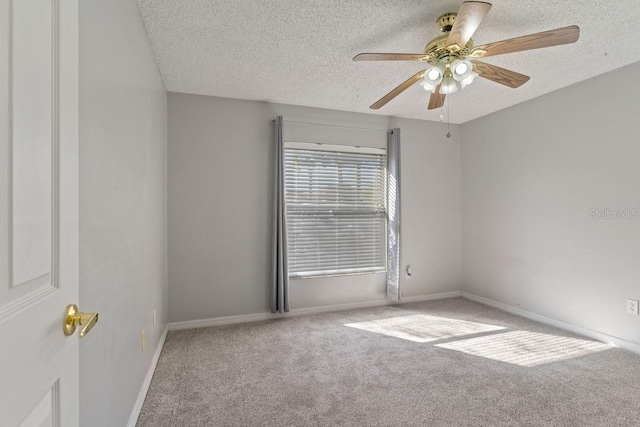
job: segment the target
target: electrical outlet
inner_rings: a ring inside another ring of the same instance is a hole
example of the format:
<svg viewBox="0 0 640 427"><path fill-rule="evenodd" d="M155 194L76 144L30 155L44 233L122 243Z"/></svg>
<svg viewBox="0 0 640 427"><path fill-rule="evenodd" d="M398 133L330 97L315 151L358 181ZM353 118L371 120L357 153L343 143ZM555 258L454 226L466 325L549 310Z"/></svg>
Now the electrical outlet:
<svg viewBox="0 0 640 427"><path fill-rule="evenodd" d="M145 351L146 347L146 330L143 329L141 332L141 345L142 351Z"/></svg>
<svg viewBox="0 0 640 427"><path fill-rule="evenodd" d="M639 314L639 304L638 300L627 299L627 313L637 315Z"/></svg>
<svg viewBox="0 0 640 427"><path fill-rule="evenodd" d="M155 308L153 311L153 326L154 330L156 326L156 322L157 312Z"/></svg>

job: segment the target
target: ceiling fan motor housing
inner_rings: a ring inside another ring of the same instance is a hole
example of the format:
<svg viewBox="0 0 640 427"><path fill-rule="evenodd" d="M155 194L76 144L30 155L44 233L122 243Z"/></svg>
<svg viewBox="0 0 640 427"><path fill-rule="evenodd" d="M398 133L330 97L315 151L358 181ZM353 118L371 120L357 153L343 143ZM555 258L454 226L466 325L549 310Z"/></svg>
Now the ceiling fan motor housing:
<svg viewBox="0 0 640 427"><path fill-rule="evenodd" d="M428 56L427 61L428 62L434 65L437 63L442 63L446 65L457 59L462 59L470 55L473 49L473 40L469 40L463 49L456 51L447 48L446 43L448 38L448 34L446 34L435 38L426 45L424 53Z"/></svg>
<svg viewBox="0 0 640 427"><path fill-rule="evenodd" d="M437 19L437 24L441 29L442 32L449 32L453 26L457 13L448 13L441 16Z"/></svg>

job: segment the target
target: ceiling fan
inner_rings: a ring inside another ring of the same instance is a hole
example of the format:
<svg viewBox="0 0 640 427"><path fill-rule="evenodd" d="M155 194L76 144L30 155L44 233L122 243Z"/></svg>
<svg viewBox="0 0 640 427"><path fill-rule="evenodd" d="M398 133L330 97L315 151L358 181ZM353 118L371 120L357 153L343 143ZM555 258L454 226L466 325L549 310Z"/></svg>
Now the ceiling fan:
<svg viewBox="0 0 640 427"><path fill-rule="evenodd" d="M527 82L531 77L477 60L486 57L572 43L578 40L580 31L578 26L570 26L509 39L474 47L471 37L474 33L492 6L489 2L465 1L461 6L457 13L447 13L437 18L437 24L445 34L435 38L427 44L423 53L416 54L400 53L362 53L355 56L353 61L413 61L426 62L433 66L415 74L370 106L371 109L379 109L414 84L421 81L422 86L431 93L428 109L440 108L444 103L446 96L471 83L475 77L479 76L515 89Z"/></svg>

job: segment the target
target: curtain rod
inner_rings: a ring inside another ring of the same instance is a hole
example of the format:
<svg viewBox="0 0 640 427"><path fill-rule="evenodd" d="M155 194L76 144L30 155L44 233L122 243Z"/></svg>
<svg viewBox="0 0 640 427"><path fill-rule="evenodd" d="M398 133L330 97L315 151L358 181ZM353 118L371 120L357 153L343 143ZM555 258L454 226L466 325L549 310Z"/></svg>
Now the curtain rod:
<svg viewBox="0 0 640 427"><path fill-rule="evenodd" d="M351 129L355 129L369 131L383 132L387 133L391 130L381 129L366 128L349 126L339 125L324 124L307 122L284 120L282 122L288 123L292 123L317 126L331 127ZM270 121L271 123L275 122L275 119L272 118Z"/></svg>

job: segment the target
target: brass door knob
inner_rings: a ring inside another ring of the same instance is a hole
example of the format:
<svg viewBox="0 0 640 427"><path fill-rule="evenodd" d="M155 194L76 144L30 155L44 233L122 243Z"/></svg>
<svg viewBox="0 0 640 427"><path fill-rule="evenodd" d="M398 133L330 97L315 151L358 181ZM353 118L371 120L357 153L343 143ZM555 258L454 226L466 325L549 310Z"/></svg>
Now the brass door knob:
<svg viewBox="0 0 640 427"><path fill-rule="evenodd" d="M66 336L69 336L73 334L78 326L83 326L79 333L79 338L84 337L95 325L98 320L98 313L80 313L76 304L69 304L66 309L63 321L63 330Z"/></svg>

